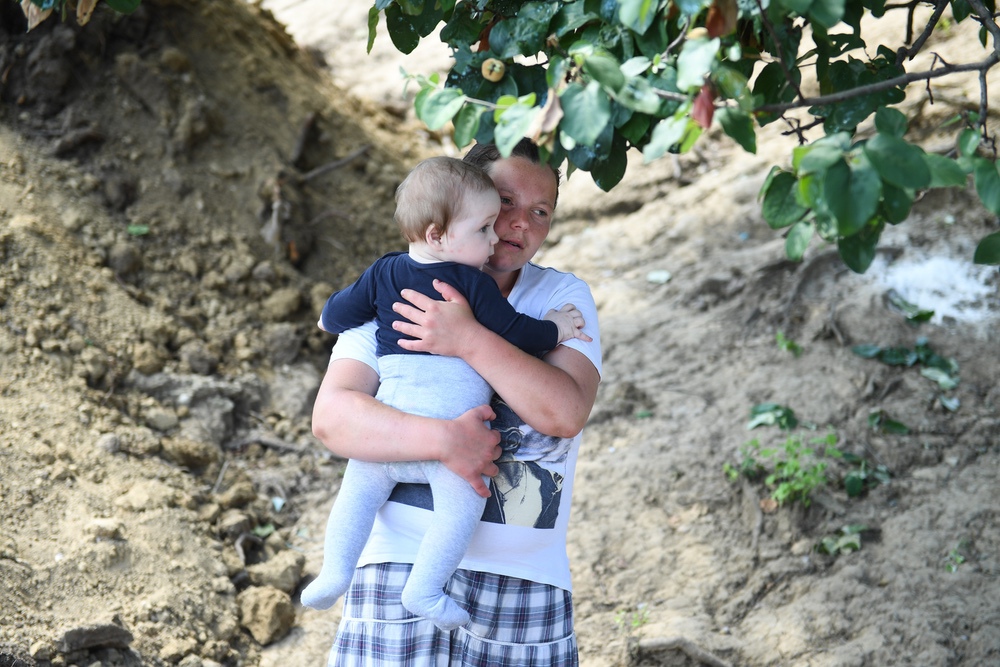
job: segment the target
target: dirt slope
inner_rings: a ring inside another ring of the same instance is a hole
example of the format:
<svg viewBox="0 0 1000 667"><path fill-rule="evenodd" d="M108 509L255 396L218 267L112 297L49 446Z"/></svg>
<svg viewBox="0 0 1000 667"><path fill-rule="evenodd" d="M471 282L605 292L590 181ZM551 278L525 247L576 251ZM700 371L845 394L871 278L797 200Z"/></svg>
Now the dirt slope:
<svg viewBox="0 0 1000 667"><path fill-rule="evenodd" d="M339 613L304 610L295 592L319 564L323 522L341 469L309 435L309 404L332 341L314 330L318 303L382 252L400 245L391 224L392 189L416 158L449 149L418 129L392 91L400 64L384 53L370 62L322 29L330 14L311 2L270 4L308 52L265 10L238 1L147 0L141 13L124 20L101 14L84 32L52 22L25 36L14 6L2 11L0 171L0 664L321 665ZM1000 661L998 443L997 272L970 270L973 243L996 224L967 192L924 196L905 225L889 232L879 266L858 278L817 245L800 266L782 261L782 241L761 222L755 197L764 173L787 152L772 127L766 155L746 156L714 137L677 163L633 164L624 185L605 196L578 174L564 186L556 231L539 261L576 273L594 286L605 348L604 379L582 452L570 541L582 665L986 665ZM750 407L768 401L794 408L803 439L836 432L839 447L892 474L859 498L848 498L840 481L857 466L830 460L827 486L809 506L770 507L761 484L730 482L722 472L752 437L772 446L788 438L774 427L747 431ZM921 335L938 354L957 360L960 383L947 392L912 368L890 366L852 354L855 343L913 348ZM935 320L915 328L885 304L890 285L914 300L940 300ZM845 526L865 524L860 552L828 556L812 547ZM956 260L931 272L940 288L920 292L913 269L931 257ZM873 430L871 414L906 424L907 435ZM922 126L930 145L943 140L932 132L943 112L927 107ZM976 101L967 85L941 86L938 98ZM353 6L333 18L341 33L359 31ZM797 357L775 344L778 330L803 348ZM934 46L943 53L969 39L958 31ZM314 19L311 39L292 21ZM940 396L961 402L955 412L943 407ZM413 70L439 56L418 54Z"/></svg>

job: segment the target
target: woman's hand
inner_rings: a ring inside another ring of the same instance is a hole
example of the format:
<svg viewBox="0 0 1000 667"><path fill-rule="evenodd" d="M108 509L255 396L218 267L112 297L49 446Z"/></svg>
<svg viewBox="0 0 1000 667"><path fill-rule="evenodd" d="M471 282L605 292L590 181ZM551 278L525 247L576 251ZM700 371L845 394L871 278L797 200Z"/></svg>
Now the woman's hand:
<svg viewBox="0 0 1000 667"><path fill-rule="evenodd" d="M434 287L444 297L444 301L437 300L410 289L403 289L400 296L408 303L396 302L392 310L410 322L397 321L392 324L394 329L416 340L401 339L398 344L404 349L417 352L427 352L441 356L462 357L473 347L483 327L475 318L466 298L447 283L435 279Z"/></svg>
<svg viewBox="0 0 1000 667"><path fill-rule="evenodd" d="M495 419L496 415L489 406L483 405L470 410L451 421L453 428L451 436L441 442L441 450L436 458L450 470L470 483L479 495L488 499L490 493L483 480L483 476L492 477L499 473L499 469L495 462L503 452L499 446L500 436L499 431L491 430L485 422Z"/></svg>

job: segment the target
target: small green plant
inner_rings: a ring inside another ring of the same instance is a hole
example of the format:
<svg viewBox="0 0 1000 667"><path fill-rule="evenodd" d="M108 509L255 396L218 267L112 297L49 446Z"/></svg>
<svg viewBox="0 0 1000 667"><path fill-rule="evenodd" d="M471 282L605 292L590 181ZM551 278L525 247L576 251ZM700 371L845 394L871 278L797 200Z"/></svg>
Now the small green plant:
<svg viewBox="0 0 1000 667"><path fill-rule="evenodd" d="M615 618L615 624L624 632L628 633L636 631L649 622L649 613L645 603L639 603L635 609L620 609L616 611Z"/></svg>
<svg viewBox="0 0 1000 667"><path fill-rule="evenodd" d="M844 525L836 534L822 538L820 542L816 544L814 548L817 552L834 556L841 554L852 553L861 549L861 540L862 532L867 530L867 526L861 525Z"/></svg>
<svg viewBox="0 0 1000 667"><path fill-rule="evenodd" d="M891 475L886 466L880 464L873 466L866 460L856 455L849 453L842 453L842 458L846 463L857 466L846 474L844 478L844 486L849 497L859 497L867 490L876 486L889 483Z"/></svg>
<svg viewBox="0 0 1000 667"><path fill-rule="evenodd" d="M904 424L898 421L891 419L883 408L870 411L868 418L868 424L871 429L876 432L883 433L899 434L904 435L910 433L910 429Z"/></svg>
<svg viewBox="0 0 1000 667"><path fill-rule="evenodd" d="M843 455L836 447L837 437L834 432L822 437L812 438L806 443L797 435L790 435L780 448L764 448L756 438L741 448L742 460L738 465L724 464L724 472L733 482L742 475L752 480L764 475L764 483L772 490L771 497L780 505L790 501L798 501L807 507L811 502L811 495L816 489L827 485L829 481L826 472L827 462L819 459L826 457L839 458ZM822 452L816 452L815 445L824 445Z"/></svg>
<svg viewBox="0 0 1000 667"><path fill-rule="evenodd" d="M947 555L945 559L945 567L946 571L953 573L957 572L960 566L964 564L967 560L965 553L968 547L968 543L966 539L961 539L958 544Z"/></svg>
<svg viewBox="0 0 1000 667"><path fill-rule="evenodd" d="M752 406L750 413L750 420L747 425L747 430L751 430L759 426L768 425L775 425L784 430L789 430L795 428L799 422L794 412L791 408L775 403L763 403Z"/></svg>
<svg viewBox="0 0 1000 667"><path fill-rule="evenodd" d="M782 331L778 331L775 336L777 345L781 350L786 351L792 354L796 357L800 356L802 352L802 348L799 344L792 340L787 338Z"/></svg>

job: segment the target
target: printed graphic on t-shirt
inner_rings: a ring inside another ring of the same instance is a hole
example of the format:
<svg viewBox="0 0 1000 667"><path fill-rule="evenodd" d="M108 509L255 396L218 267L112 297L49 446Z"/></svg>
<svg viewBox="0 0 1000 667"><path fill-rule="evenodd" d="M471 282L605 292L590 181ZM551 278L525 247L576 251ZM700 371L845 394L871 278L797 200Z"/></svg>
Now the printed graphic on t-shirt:
<svg viewBox="0 0 1000 667"><path fill-rule="evenodd" d="M495 396L491 404L497 416L490 426L501 433L502 456L497 462L500 472L490 482L491 497L488 499L482 521L545 529L554 528L559 510L566 461L572 447L572 439L545 436L525 424L499 397ZM390 497L391 501L431 510L433 503L430 486L418 484L398 484Z"/></svg>

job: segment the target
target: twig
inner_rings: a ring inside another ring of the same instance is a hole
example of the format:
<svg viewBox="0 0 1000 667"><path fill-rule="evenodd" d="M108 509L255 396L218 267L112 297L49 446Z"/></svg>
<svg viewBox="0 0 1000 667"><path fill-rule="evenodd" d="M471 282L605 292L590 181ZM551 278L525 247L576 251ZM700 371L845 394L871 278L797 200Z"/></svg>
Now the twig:
<svg viewBox="0 0 1000 667"><path fill-rule="evenodd" d="M767 11L764 6L762 0L756 0L757 6L760 12L759 16L774 43L776 49L780 52L781 46L773 25L767 15ZM781 67L787 81L794 89L798 98L801 99L804 97L800 88L793 78L785 60L779 55L778 62Z"/></svg>
<svg viewBox="0 0 1000 667"><path fill-rule="evenodd" d="M896 65L901 66L903 58L912 60L921 50L942 16L944 10L949 4L948 0L938 0L934 12L928 20L921 34L909 49L900 49L897 55ZM911 16L913 11L911 7Z"/></svg>
<svg viewBox="0 0 1000 667"><path fill-rule="evenodd" d="M344 167L358 157L368 152L372 146L365 145L343 158L319 167L308 172L300 177L299 181L303 183L340 168Z"/></svg>
<svg viewBox="0 0 1000 667"><path fill-rule="evenodd" d="M759 502L752 502L751 504L754 510L754 524L751 537L752 559L755 565L759 559L759 545L760 535L762 534L764 518ZM757 495L753 488L745 478L741 478L741 490L745 499L757 500Z"/></svg>
<svg viewBox="0 0 1000 667"><path fill-rule="evenodd" d="M318 117L317 112L310 112L307 116L300 130L291 158L291 164L297 168L301 168L301 164L307 145L315 130Z"/></svg>
<svg viewBox="0 0 1000 667"><path fill-rule="evenodd" d="M671 638L660 638L640 640L636 644L636 653L640 656L645 653L661 652L668 650L679 650L692 659L711 667L732 667L732 664L703 649L690 640L682 637L673 637Z"/></svg>
<svg viewBox="0 0 1000 667"><path fill-rule="evenodd" d="M296 453L303 453L305 450L299 447L261 433L252 433L233 444L229 445L230 449L238 450L255 443L267 447L278 450Z"/></svg>
<svg viewBox="0 0 1000 667"><path fill-rule="evenodd" d="M245 566L246 562L246 556L243 547L243 543L248 540L256 545L262 544L262 539L250 533L243 533L235 540L234 547L241 561Z"/></svg>
<svg viewBox="0 0 1000 667"><path fill-rule="evenodd" d="M677 38L674 39L666 48L663 55L665 56L670 53L671 50L685 39L692 19L689 17L685 19L685 24L681 29Z"/></svg>
<svg viewBox="0 0 1000 667"><path fill-rule="evenodd" d="M228 468L230 462L227 459L223 464L216 481L212 489L212 495L218 494L222 484L224 476Z"/></svg>
<svg viewBox="0 0 1000 667"><path fill-rule="evenodd" d="M841 347L846 345L846 340L836 320L836 304L831 306L828 318L828 323L831 330Z"/></svg>

